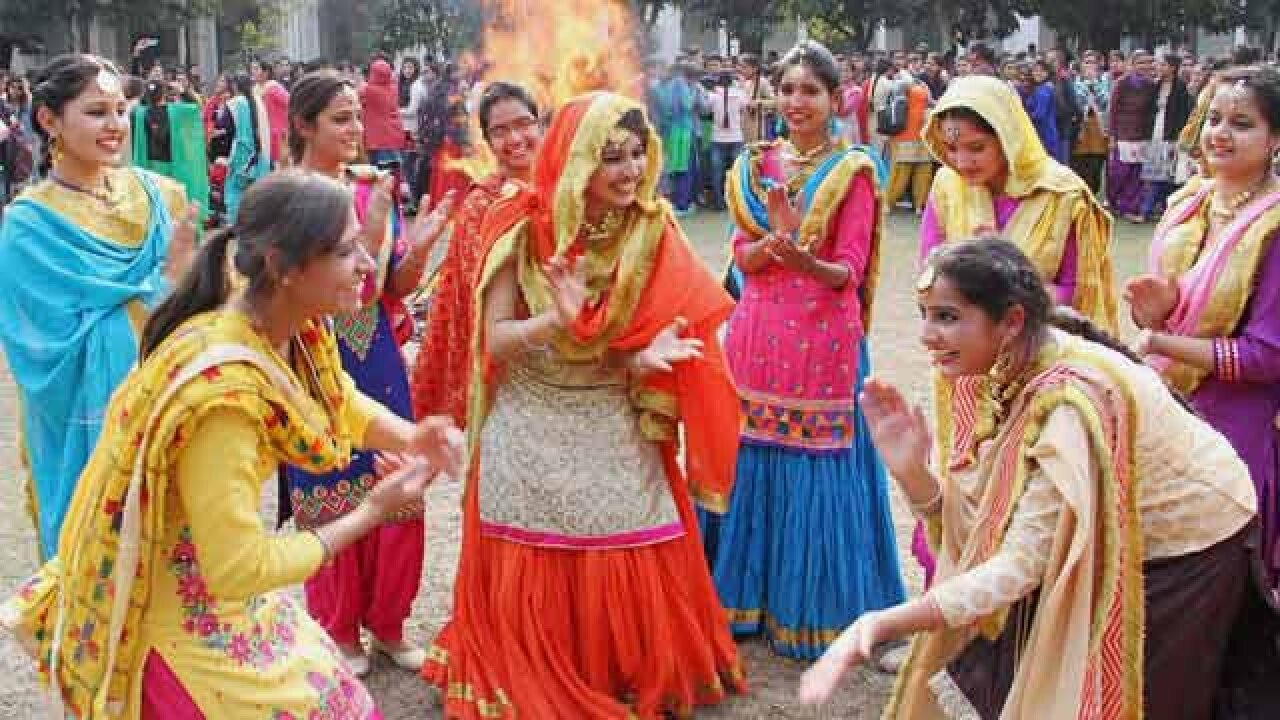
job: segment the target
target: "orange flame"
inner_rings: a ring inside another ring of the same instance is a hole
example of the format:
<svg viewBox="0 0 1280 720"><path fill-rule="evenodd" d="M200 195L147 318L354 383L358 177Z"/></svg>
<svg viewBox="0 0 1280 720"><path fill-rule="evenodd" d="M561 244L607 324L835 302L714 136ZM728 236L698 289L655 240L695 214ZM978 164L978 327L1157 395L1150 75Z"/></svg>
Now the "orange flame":
<svg viewBox="0 0 1280 720"><path fill-rule="evenodd" d="M584 92L607 89L637 97L641 95L639 52L636 46L632 15L626 4L615 0L486 0L486 8L491 15L483 40L483 56L489 65L484 78L520 83L532 91L542 107L552 108Z"/></svg>
<svg viewBox="0 0 1280 720"><path fill-rule="evenodd" d="M520 84L533 94L541 110L545 112L580 94L596 90L610 90L642 100L644 88L632 14L626 4L617 0L483 0L488 19L479 52L480 59L468 54L461 62L485 62L484 81L500 80ZM481 177L496 165L481 139L477 118L472 118L474 154L450 164L474 178Z"/></svg>

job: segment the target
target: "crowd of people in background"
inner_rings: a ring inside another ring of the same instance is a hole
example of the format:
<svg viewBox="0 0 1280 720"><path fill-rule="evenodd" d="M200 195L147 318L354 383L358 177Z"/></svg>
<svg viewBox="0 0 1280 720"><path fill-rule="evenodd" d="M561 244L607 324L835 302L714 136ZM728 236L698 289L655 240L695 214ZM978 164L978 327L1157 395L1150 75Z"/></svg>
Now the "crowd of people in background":
<svg viewBox="0 0 1280 720"><path fill-rule="evenodd" d="M1060 48L999 54L984 44L938 53L921 44L913 50L835 54L841 73L834 129L842 140L875 148L887 168L889 202L921 214L936 165L918 136L928 114L954 77L994 74L1015 87L1047 153L1075 171L1117 216L1134 223L1154 222L1164 210L1167 198L1195 172L1197 133L1194 121L1202 121L1215 72L1262 59L1262 53L1242 46L1230 58L1200 57L1189 51L1084 51L1077 57ZM252 60L243 71L221 73L207 82L198 66L133 65L125 83L126 96L147 111L138 116L144 130L132 156L137 163L178 179L202 206L209 225L223 223L249 183L288 161L282 152L289 87L309 71L331 66L358 87L364 116L364 147L369 163L394 172L404 181L402 197L412 211L418 197L466 188L468 179L461 162L473 152L473 117L484 82L482 63L405 56L397 60L377 52L365 64ZM785 134L786 123L777 112L772 77L778 54L721 56L690 47L671 63L652 61L646 68L647 108L665 144L663 192L681 216L699 209L724 211L724 174L745 145ZM40 145L32 126L29 79L0 71L0 201L13 197L23 185L40 176ZM199 157L182 152L198 140L205 150ZM202 120L198 128L185 121L194 113Z"/></svg>
<svg viewBox="0 0 1280 720"><path fill-rule="evenodd" d="M134 61L127 75L95 55L60 55L31 80L5 77L0 128L7 193L23 187L0 227L0 341L18 392L20 466L44 565L0 610L0 624L26 642L67 717L223 717L382 718L362 680L376 652L441 689L445 717L683 717L749 689L735 638L762 635L775 654L814 661L799 685L801 702L825 702L847 670L865 661L900 675L884 717L1079 717L1105 695L1116 717L1272 717L1280 703L1280 518L1274 425L1280 415L1280 184L1280 72L1249 49L1222 63L1181 53L1028 51L1002 57L987 47L840 55L806 39L782 56L683 54L605 90L540 107L535 91L486 75L483 64L373 54L362 67L256 58L205 85L199 71ZM872 372L870 339L888 207L920 218L914 263L921 343L930 356L931 417ZM423 490L439 474L464 480L461 548L449 620L426 649L405 634L425 556ZM719 278L696 256L678 218L701 209L728 212L730 264ZM917 521L912 553L926 572L923 595L907 596L887 486L892 474ZM1157 219L1145 272L1118 284L1113 262L1114 216L1138 225ZM258 516L264 480L279 482L280 515L296 532L271 533ZM1115 338L1124 309L1141 331L1128 348ZM439 240L449 244L433 281L426 268ZM916 634L906 658L881 652ZM420 323L410 307L424 289L429 304ZM280 589L302 583L303 607Z"/></svg>

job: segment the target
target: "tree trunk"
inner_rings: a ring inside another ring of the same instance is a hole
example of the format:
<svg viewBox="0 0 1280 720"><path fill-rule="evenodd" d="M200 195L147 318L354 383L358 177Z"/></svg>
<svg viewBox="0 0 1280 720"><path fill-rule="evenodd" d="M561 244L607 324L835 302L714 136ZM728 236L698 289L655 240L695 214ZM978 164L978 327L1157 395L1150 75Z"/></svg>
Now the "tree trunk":
<svg viewBox="0 0 1280 720"><path fill-rule="evenodd" d="M93 2L82 2L73 10L77 35L77 50L82 53L92 53L90 36L94 18Z"/></svg>

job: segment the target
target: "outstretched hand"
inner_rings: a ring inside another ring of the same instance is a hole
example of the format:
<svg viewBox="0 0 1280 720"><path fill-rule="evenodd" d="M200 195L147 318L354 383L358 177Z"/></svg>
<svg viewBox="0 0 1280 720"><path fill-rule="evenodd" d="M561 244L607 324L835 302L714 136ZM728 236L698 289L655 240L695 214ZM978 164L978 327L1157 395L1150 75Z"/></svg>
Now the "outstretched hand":
<svg viewBox="0 0 1280 720"><path fill-rule="evenodd" d="M558 255L551 258L544 267L550 285L554 302L554 308L560 327L569 327L577 318L586 302L587 294L585 271L581 258L568 259Z"/></svg>
<svg viewBox="0 0 1280 720"><path fill-rule="evenodd" d="M631 362L631 370L641 374L656 372L671 372L674 364L685 361L702 357L703 342L699 339L682 337L689 324L684 317L679 317L656 335L647 347L634 355Z"/></svg>
<svg viewBox="0 0 1280 720"><path fill-rule="evenodd" d="M917 478L928 474L927 463L931 448L931 435L924 412L919 406L910 406L896 387L876 378L869 378L864 385L860 397L861 408L874 444L886 466L896 479Z"/></svg>
<svg viewBox="0 0 1280 720"><path fill-rule="evenodd" d="M821 704L830 698L845 672L870 660L877 644L881 643L876 613L872 612L863 615L844 631L820 658L802 675L798 692L798 699L801 703L810 705Z"/></svg>
<svg viewBox="0 0 1280 720"><path fill-rule="evenodd" d="M455 196L454 190L449 190L430 213L420 212L407 229L406 238L409 252L416 254L429 253L441 236L449 221ZM431 199L429 195L423 195L419 204L419 208L431 207Z"/></svg>

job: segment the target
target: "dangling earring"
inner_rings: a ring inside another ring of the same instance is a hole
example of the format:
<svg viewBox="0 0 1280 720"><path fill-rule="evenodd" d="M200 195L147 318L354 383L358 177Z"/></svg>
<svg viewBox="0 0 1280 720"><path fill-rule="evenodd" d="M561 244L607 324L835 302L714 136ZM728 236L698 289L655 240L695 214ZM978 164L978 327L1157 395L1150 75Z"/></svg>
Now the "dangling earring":
<svg viewBox="0 0 1280 720"><path fill-rule="evenodd" d="M1002 342L1001 346L995 361L988 372L987 383L988 395L993 405L997 420L1002 417L1007 399L1010 376L1014 368L1014 355L1010 348L1010 342Z"/></svg>
<svg viewBox="0 0 1280 720"><path fill-rule="evenodd" d="M52 166L53 165L58 165L62 160L64 156L58 136L52 136L49 141L49 153Z"/></svg>

